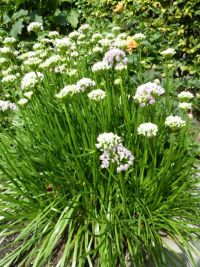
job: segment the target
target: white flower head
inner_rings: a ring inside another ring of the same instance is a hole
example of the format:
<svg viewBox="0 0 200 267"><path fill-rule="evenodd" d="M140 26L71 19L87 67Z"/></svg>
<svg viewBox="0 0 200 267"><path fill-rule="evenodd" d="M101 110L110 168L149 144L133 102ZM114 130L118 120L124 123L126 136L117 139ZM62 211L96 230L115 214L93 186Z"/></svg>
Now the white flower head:
<svg viewBox="0 0 200 267"><path fill-rule="evenodd" d="M72 95L79 92L79 91L76 84L71 84L73 85L68 85L63 88L59 93L55 95L56 98L61 99L62 99L69 95Z"/></svg>
<svg viewBox="0 0 200 267"><path fill-rule="evenodd" d="M73 77L74 76L77 74L77 70L75 69L69 69L67 73L69 77Z"/></svg>
<svg viewBox="0 0 200 267"><path fill-rule="evenodd" d="M102 34L100 33L95 33L92 35L91 42L93 42L94 43L101 39L102 39Z"/></svg>
<svg viewBox="0 0 200 267"><path fill-rule="evenodd" d="M4 112L12 110L10 111L16 111L17 109L17 108L16 104L12 103L9 101L0 100L0 111Z"/></svg>
<svg viewBox="0 0 200 267"><path fill-rule="evenodd" d="M26 98L30 100L32 98L33 92L34 91L28 91L30 92L25 92L24 95Z"/></svg>
<svg viewBox="0 0 200 267"><path fill-rule="evenodd" d="M99 46L97 46L93 48L92 51L94 53L102 53L103 52L103 48Z"/></svg>
<svg viewBox="0 0 200 267"><path fill-rule="evenodd" d="M102 151L107 150L111 150L117 146L117 145L121 143L121 139L118 135L114 134L111 132L109 133L104 133L99 135L97 139L98 143L97 142L96 147Z"/></svg>
<svg viewBox="0 0 200 267"><path fill-rule="evenodd" d="M18 105L23 106L24 106L28 103L28 99L24 98L23 98L18 101Z"/></svg>
<svg viewBox="0 0 200 267"><path fill-rule="evenodd" d="M107 48L111 46L112 42L113 41L107 38L102 38L104 39L100 39L98 42L98 45L99 43L102 47L106 47Z"/></svg>
<svg viewBox="0 0 200 267"><path fill-rule="evenodd" d="M156 136L158 131L158 129L157 125L149 122L147 123L142 123L138 128L138 134L149 138L152 137Z"/></svg>
<svg viewBox="0 0 200 267"><path fill-rule="evenodd" d="M15 42L16 43L17 40L13 37L7 37L3 40L3 44L4 44L8 46L12 46Z"/></svg>
<svg viewBox="0 0 200 267"><path fill-rule="evenodd" d="M133 97L136 102L141 106L145 106L150 104L151 105L155 103L157 98L165 93L165 90L161 86L156 83L149 82L142 85L141 85L137 88L135 96Z"/></svg>
<svg viewBox="0 0 200 267"><path fill-rule="evenodd" d="M38 42L33 45L33 50L35 50L38 55L37 51L41 49L43 49L43 44L42 44Z"/></svg>
<svg viewBox="0 0 200 267"><path fill-rule="evenodd" d="M52 38L53 39L59 36L59 32L57 31L50 31L48 34L49 38Z"/></svg>
<svg viewBox="0 0 200 267"><path fill-rule="evenodd" d="M3 57L0 57L0 64L4 64L4 63L8 62L8 59Z"/></svg>
<svg viewBox="0 0 200 267"><path fill-rule="evenodd" d="M10 47L4 46L5 47L1 47L0 50L0 54L4 55L4 56L8 55L12 53L12 51Z"/></svg>
<svg viewBox="0 0 200 267"><path fill-rule="evenodd" d="M119 72L124 70L127 69L127 65L122 63L118 63L120 64L116 64L115 69L116 71L120 71Z"/></svg>
<svg viewBox="0 0 200 267"><path fill-rule="evenodd" d="M120 78L118 78L114 80L114 84L116 85L120 85L122 83L122 79Z"/></svg>
<svg viewBox="0 0 200 267"><path fill-rule="evenodd" d="M43 28L43 24L39 22L32 22L28 25L27 30L28 32L32 32L30 31L37 32L41 31L45 28Z"/></svg>
<svg viewBox="0 0 200 267"><path fill-rule="evenodd" d="M2 78L2 83L8 83L6 84L13 83L16 79L17 77L15 75L11 74L9 75L8 75Z"/></svg>
<svg viewBox="0 0 200 267"><path fill-rule="evenodd" d="M146 38L146 36L142 33L136 33L135 36L134 34L132 38L137 41L140 41Z"/></svg>
<svg viewBox="0 0 200 267"><path fill-rule="evenodd" d="M124 171L126 171L132 164L133 166L134 157L131 152L123 146L121 142L121 138L117 135L112 133L104 133L99 135L97 139L98 143L97 142L96 146L99 150L103 152L101 156L100 157L101 163L102 161L101 168L105 168L107 169L110 165L110 163L113 163L117 165L117 173Z"/></svg>
<svg viewBox="0 0 200 267"><path fill-rule="evenodd" d="M117 39L115 39L111 45L110 48L112 49L117 48L121 49L125 49L127 45L127 40Z"/></svg>
<svg viewBox="0 0 200 267"><path fill-rule="evenodd" d="M23 62L24 65L26 66L33 67L31 68L38 66L42 61L40 58L36 57L32 57L28 59Z"/></svg>
<svg viewBox="0 0 200 267"><path fill-rule="evenodd" d="M170 115L172 116L168 116L165 121L165 125L170 128L170 129L175 130L179 129L185 126L186 124L187 123L183 120L182 119L182 118L178 116L174 116Z"/></svg>
<svg viewBox="0 0 200 267"><path fill-rule="evenodd" d="M100 61L96 63L92 66L92 72L101 72L102 71L111 69L111 66L105 61Z"/></svg>
<svg viewBox="0 0 200 267"><path fill-rule="evenodd" d="M71 47L72 44L71 41L68 37L65 37L61 39L55 39L54 43L57 49L66 49L70 47Z"/></svg>
<svg viewBox="0 0 200 267"><path fill-rule="evenodd" d="M41 64L40 63L40 68L42 69L46 69L54 67L59 63L60 63L61 59L61 56L59 55L52 55L52 56L48 58Z"/></svg>
<svg viewBox="0 0 200 267"><path fill-rule="evenodd" d="M94 87L96 84L94 81L89 78L87 78L83 77L82 79L77 82L77 86L78 86L80 92L84 92L87 88Z"/></svg>
<svg viewBox="0 0 200 267"><path fill-rule="evenodd" d="M70 33L69 33L68 37L71 39L75 40L79 37L80 33L78 31L74 31Z"/></svg>
<svg viewBox="0 0 200 267"><path fill-rule="evenodd" d="M31 89L29 88L34 88L44 77L44 75L42 73L38 72L30 72L26 74L25 74L23 78L22 77L21 86L22 90Z"/></svg>
<svg viewBox="0 0 200 267"><path fill-rule="evenodd" d="M104 91L100 89L98 89L91 91L88 95L88 96L91 100L98 101L99 101L105 98L106 96L106 95L105 91Z"/></svg>
<svg viewBox="0 0 200 267"><path fill-rule="evenodd" d="M178 94L178 96L179 100L183 101L187 101L192 99L193 97L194 99L194 95L188 91L182 91L182 92Z"/></svg>
<svg viewBox="0 0 200 267"><path fill-rule="evenodd" d="M107 63L111 66L113 66L117 64L121 64L119 63L126 65L127 63L127 59L126 55L124 51L117 48L113 48L115 49L112 49L105 53L103 60L103 61Z"/></svg>
<svg viewBox="0 0 200 267"><path fill-rule="evenodd" d="M87 32L91 29L91 26L88 24L84 24L80 26L78 30L78 31L82 33L83 31L84 33Z"/></svg>
<svg viewBox="0 0 200 267"><path fill-rule="evenodd" d="M192 109L192 104L187 102L181 102L183 103L179 103L178 107L183 110L187 111Z"/></svg>
<svg viewBox="0 0 200 267"><path fill-rule="evenodd" d="M160 54L166 58L170 58L176 53L174 49L172 48L168 48L168 49L161 51Z"/></svg>

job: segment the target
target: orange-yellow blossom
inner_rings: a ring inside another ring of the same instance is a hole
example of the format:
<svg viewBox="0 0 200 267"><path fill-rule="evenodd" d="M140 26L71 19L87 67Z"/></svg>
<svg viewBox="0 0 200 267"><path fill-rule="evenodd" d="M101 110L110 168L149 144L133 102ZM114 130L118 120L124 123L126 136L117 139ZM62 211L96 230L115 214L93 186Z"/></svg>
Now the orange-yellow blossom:
<svg viewBox="0 0 200 267"><path fill-rule="evenodd" d="M125 5L121 2L119 2L116 7L115 6L114 12L117 13L123 10L124 6Z"/></svg>
<svg viewBox="0 0 200 267"><path fill-rule="evenodd" d="M138 47L138 43L131 37L128 37L127 40L127 47L126 51L130 53L131 53L132 50L137 48Z"/></svg>

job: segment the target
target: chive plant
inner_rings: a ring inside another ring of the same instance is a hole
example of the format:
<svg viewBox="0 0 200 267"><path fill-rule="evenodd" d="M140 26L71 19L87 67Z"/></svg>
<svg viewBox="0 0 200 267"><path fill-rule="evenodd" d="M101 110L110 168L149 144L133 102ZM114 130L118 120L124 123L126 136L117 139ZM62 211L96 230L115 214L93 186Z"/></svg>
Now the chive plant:
<svg viewBox="0 0 200 267"><path fill-rule="evenodd" d="M56 266L100 266L104 267L125 266L129 263L133 266L167 266L167 256L164 236L174 241L186 254L195 267L191 252L192 242L199 238L199 208L200 202L197 185L198 181L194 165L196 161L196 152L187 109L178 108L179 98L173 84L173 80L168 71L166 77L159 80L149 80L149 71L141 67L143 44L142 39L134 42L134 49L127 48L127 33L120 33L119 27L109 32L96 32L88 24L82 25L79 29L64 37L55 32L40 34L43 25L35 23L28 30L37 32L38 38L31 49L25 51L26 47L18 51L15 40L5 37L2 42L0 62L6 62L1 71L2 81L1 85L4 98L0 103L0 111L2 116L12 113L12 122L1 130L0 157L1 182L0 225L2 239L14 235L16 239L12 243L16 248L0 260L0 266L52 266L56 258ZM167 49L163 55L163 65L172 63L172 55ZM128 50L135 59L134 65L128 64ZM192 101L192 95L183 101ZM9 248L10 243L0 250ZM181 94L188 97L188 91Z"/></svg>

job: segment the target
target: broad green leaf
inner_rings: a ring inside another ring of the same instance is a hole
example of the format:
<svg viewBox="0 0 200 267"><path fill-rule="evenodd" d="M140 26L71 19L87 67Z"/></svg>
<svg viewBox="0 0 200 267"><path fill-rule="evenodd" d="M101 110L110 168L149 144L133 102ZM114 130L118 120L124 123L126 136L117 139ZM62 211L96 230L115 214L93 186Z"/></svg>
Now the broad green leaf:
<svg viewBox="0 0 200 267"><path fill-rule="evenodd" d="M6 14L4 14L3 17L3 23L8 24L10 21L11 23L12 18L11 20L11 17Z"/></svg>
<svg viewBox="0 0 200 267"><path fill-rule="evenodd" d="M67 21L70 23L73 28L76 28L78 24L79 12L77 10L73 9L69 12L69 13L67 17Z"/></svg>
<svg viewBox="0 0 200 267"><path fill-rule="evenodd" d="M18 10L20 11L14 13L12 17L12 19L16 20L20 18L21 17L27 16L28 15L28 11L23 9Z"/></svg>
<svg viewBox="0 0 200 267"><path fill-rule="evenodd" d="M14 23L10 32L11 36L16 37L20 34L21 34L22 30L24 26L23 24L23 20L19 20L15 23Z"/></svg>

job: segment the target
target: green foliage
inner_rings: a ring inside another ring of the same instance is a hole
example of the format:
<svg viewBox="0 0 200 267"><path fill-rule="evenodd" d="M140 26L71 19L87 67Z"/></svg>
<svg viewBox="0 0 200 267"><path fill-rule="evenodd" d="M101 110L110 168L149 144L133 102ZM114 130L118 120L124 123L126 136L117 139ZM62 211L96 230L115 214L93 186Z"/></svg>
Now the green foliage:
<svg viewBox="0 0 200 267"><path fill-rule="evenodd" d="M21 0L5 1L0 4L2 9L2 14L0 19L1 27L7 31L10 31L10 35L16 37L22 34L26 36L26 28L27 24L33 21L44 22L46 29L52 29L52 30L60 28L62 30L66 31L67 26L69 31L72 28L76 28L79 22L79 12L76 6L76 1L72 0L53 0L43 1Z"/></svg>
<svg viewBox="0 0 200 267"><path fill-rule="evenodd" d="M0 156L1 184L0 205L0 226L2 238L17 235L13 243L16 247L0 261L0 266L31 266L35 267L50 266L100 266L105 267L126 266L128 260L132 266L167 266L167 255L163 235L171 239L183 249L194 267L191 251L191 242L199 239L199 227L200 206L199 190L197 186L199 182L194 166L197 154L190 120L186 111L178 109L177 87L181 86L173 81L173 67L168 68L174 59L162 60L163 67L162 72L155 72L142 65L143 54L147 46L142 42L129 58L129 64L121 69L116 69L117 59L109 69L103 69L99 72L92 71L92 66L98 61L102 60L108 47L104 45L100 46L99 39L104 41L110 39L112 46L119 35L104 32L94 38L97 30L84 25L80 30L67 38L71 45L65 39L61 46L57 46L54 37L38 38L36 48L21 44L20 57L12 52L17 44L13 43L11 53L3 53L7 63L1 65L1 76L10 67L10 73L15 74L14 81L0 83L0 88L17 103L18 110L12 124L0 133ZM123 145L135 156L133 164L125 171L117 172L116 167L120 156L115 157L108 168L101 168L101 151L96 147L99 134L114 132L121 137ZM154 80L155 77L161 80L156 82L165 89L165 94L158 96L154 91L156 100L154 104L143 106L138 104L133 98L139 85ZM87 96L94 88L73 87L75 91L60 96L61 90L67 85L75 85L83 77L89 77L96 83L95 88L102 88L106 95L104 99L97 101L91 99ZM186 123L181 129L171 130L165 126L165 118L172 114L182 117ZM158 130L157 135L149 138L138 134L138 127L145 122L157 124ZM37 75L22 82L24 75L30 72ZM21 105L18 100L26 98L27 102ZM40 80L39 72L43 72L44 78ZM96 47L100 48L97 52L93 51ZM172 261L169 266L176 266ZM61 42L63 36L58 36Z"/></svg>
<svg viewBox="0 0 200 267"><path fill-rule="evenodd" d="M130 33L142 32L148 36L148 40L150 40L151 46L151 51L147 51L150 57L155 55L161 48L164 49L171 46L180 52L176 54L179 61L179 70L182 75L188 73L192 75L194 74L199 75L200 59L200 39L199 35L200 29L200 14L199 9L200 1L198 0L189 1L185 0L177 1L167 1L163 0L159 1L151 0L135 0L137 1L128 0L120 1L124 3L124 8L119 12L114 12L114 9L119 1L105 1L85 0L86 4L82 4L87 6L85 16L88 17L89 15L98 21L104 18L115 22L126 29L130 30Z"/></svg>

